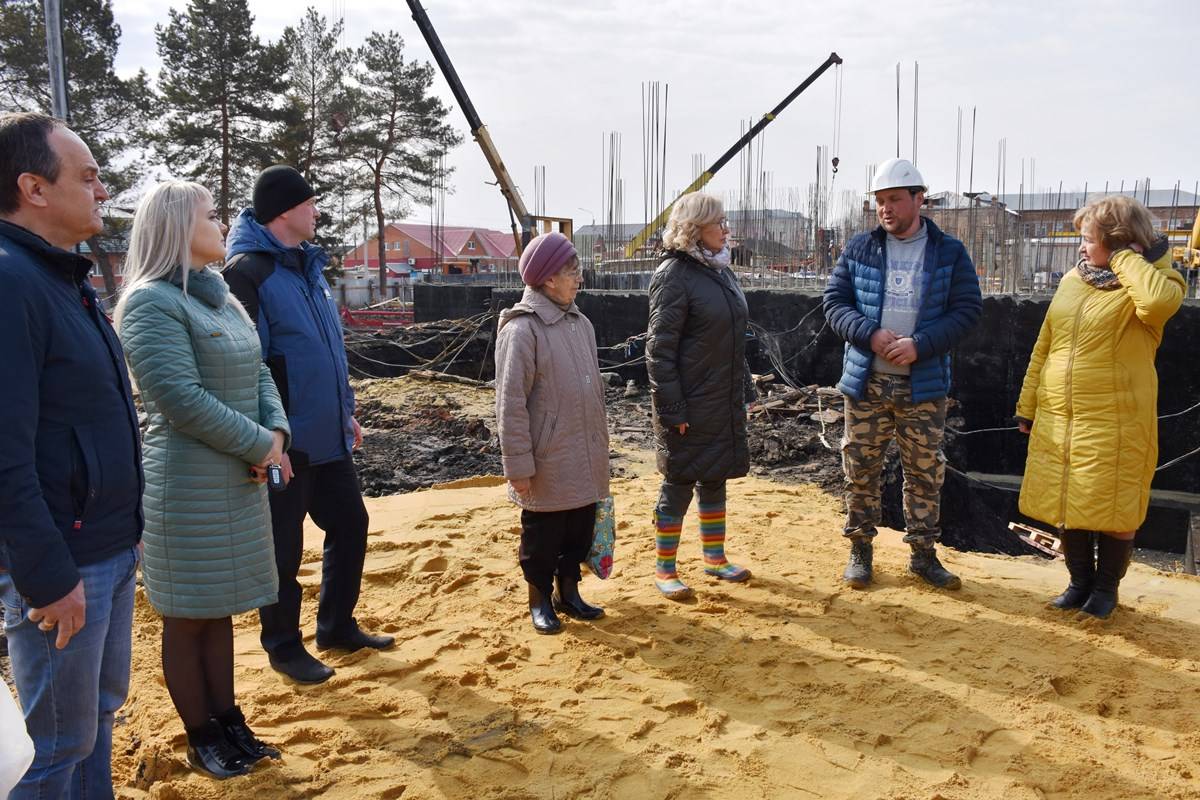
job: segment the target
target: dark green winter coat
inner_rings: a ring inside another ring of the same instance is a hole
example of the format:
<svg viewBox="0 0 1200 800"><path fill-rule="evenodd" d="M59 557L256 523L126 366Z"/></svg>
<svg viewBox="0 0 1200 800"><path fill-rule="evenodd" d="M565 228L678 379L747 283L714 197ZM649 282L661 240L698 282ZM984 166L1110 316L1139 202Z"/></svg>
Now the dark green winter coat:
<svg viewBox="0 0 1200 800"><path fill-rule="evenodd" d="M289 434L288 421L269 371L262 361L258 335L217 272L207 270L190 272L185 296L178 281L160 280L134 290L125 303L118 333L150 423L143 439L145 486L144 582L151 604L166 617L221 618L277 602L278 585L266 488L249 480L249 467L265 458L272 446L272 429Z"/></svg>

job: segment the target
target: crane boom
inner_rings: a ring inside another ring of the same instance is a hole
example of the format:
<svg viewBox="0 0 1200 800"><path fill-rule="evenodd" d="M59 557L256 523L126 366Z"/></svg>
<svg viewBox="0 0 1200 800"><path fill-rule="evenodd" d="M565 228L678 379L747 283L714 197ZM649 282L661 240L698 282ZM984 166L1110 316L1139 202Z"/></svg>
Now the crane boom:
<svg viewBox="0 0 1200 800"><path fill-rule="evenodd" d="M822 64L773 109L766 114L708 168L681 192L681 196L700 190L713 178L715 174L733 158L790 104L831 66L840 65L843 61L835 51ZM632 258L640 248L644 246L653 234L665 225L675 201L671 202L660 214L634 237L630 241L626 248L626 257Z"/></svg>
<svg viewBox="0 0 1200 800"><path fill-rule="evenodd" d="M429 47L456 100L466 117L472 136L480 147L509 206L514 238L518 254L535 233L534 218L529 212L497 149L465 89L428 16L417 0L407 0L413 18Z"/></svg>

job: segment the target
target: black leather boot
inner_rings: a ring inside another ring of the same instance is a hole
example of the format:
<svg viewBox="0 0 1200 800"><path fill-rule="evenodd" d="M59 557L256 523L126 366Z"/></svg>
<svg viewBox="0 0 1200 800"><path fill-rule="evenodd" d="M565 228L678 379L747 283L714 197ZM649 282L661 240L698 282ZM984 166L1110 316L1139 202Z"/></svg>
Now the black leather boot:
<svg viewBox="0 0 1200 800"><path fill-rule="evenodd" d="M234 706L230 710L214 716L213 718L221 728L226 740L242 754L242 759L251 765L265 758L278 759L282 756L279 750L266 744L257 738L246 723L244 716L238 706Z"/></svg>
<svg viewBox="0 0 1200 800"><path fill-rule="evenodd" d="M284 657L278 657L269 653L269 662L272 668L300 684L318 684L324 682L334 675L334 670L317 659L304 649L298 653Z"/></svg>
<svg viewBox="0 0 1200 800"><path fill-rule="evenodd" d="M561 629L562 624L553 607L550 597L532 584L528 584L528 590L529 606L532 622L535 629L539 634L557 634Z"/></svg>
<svg viewBox="0 0 1200 800"><path fill-rule="evenodd" d="M1062 593L1050 601L1050 605L1061 610L1072 610L1081 608L1088 599L1092 591L1096 575L1094 535L1090 531L1067 529L1062 531L1060 536L1061 548L1070 577L1069 585Z"/></svg>
<svg viewBox="0 0 1200 800"><path fill-rule="evenodd" d="M385 634L370 634L364 631L355 622L353 628L345 633L339 634L327 640L318 635L316 641L317 651L323 651L333 649L351 652L366 648L384 650L392 647L396 641L393 636Z"/></svg>
<svg viewBox="0 0 1200 800"><path fill-rule="evenodd" d="M934 542L924 543L915 543L911 544L911 553L909 570L937 588L952 589L959 589L962 581L955 575L946 570L937 557L935 546Z"/></svg>
<svg viewBox="0 0 1200 800"><path fill-rule="evenodd" d="M557 590L553 597L553 605L555 609L573 618L581 620L594 620L605 616L602 608L590 605L584 601L579 592L578 587L579 580L573 577L569 578L560 575L556 577L557 585Z"/></svg>
<svg viewBox="0 0 1200 800"><path fill-rule="evenodd" d="M1098 554L1095 580L1091 594L1081 608L1082 613L1102 619L1108 618L1117 607L1119 583L1126 573L1132 554L1134 543L1132 539L1126 540L1120 539L1100 533L1098 539Z"/></svg>
<svg viewBox="0 0 1200 800"><path fill-rule="evenodd" d="M187 731L188 744L187 751L187 759L190 765L214 778L221 780L250 773L251 765L244 760L238 750L227 741L219 724L211 718L205 725L198 729Z"/></svg>
<svg viewBox="0 0 1200 800"><path fill-rule="evenodd" d="M848 563L843 573L843 579L846 584L855 589L864 589L873 581L873 542L871 538L858 536L851 539L851 550Z"/></svg>

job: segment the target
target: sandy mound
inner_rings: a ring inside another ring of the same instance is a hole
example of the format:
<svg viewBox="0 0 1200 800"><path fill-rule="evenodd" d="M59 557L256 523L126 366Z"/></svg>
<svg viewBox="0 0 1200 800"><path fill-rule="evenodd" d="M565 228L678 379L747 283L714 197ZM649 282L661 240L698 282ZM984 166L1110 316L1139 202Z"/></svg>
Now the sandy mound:
<svg viewBox="0 0 1200 800"><path fill-rule="evenodd" d="M237 684L242 706L259 733L285 750L283 762L262 765L249 777L218 783L190 773L183 760L183 733L161 682L157 618L140 597L136 623L133 688L115 740L116 777L123 797L182 798L944 798L1200 798L1200 581L1133 566L1118 617L1108 624L1081 625L1043 608L1044 599L1062 588L1063 568L1035 560L949 552L946 562L964 577L964 590L949 595L924 588L904 573L905 549L894 532L880 536L878 586L868 593L843 590L838 581L844 554L837 501L811 487L783 487L753 477L730 485L730 552L756 572L749 585L721 585L702 577L695 518L690 518L681 552L683 577L699 590L690 605L663 601L652 586L653 548L648 519L657 480L644 461L635 475L614 483L620 521L616 575L606 582L586 578L585 596L607 607L608 617L596 624L570 622L558 637L537 637L528 624L516 560L517 516L496 480L465 481L453 487L370 501L372 531L360 618L367 627L396 633L402 643L392 652L334 656L335 678L318 688L286 685L270 670L259 647L254 615L237 620ZM313 536L305 557L306 631L313 631L320 549Z"/></svg>

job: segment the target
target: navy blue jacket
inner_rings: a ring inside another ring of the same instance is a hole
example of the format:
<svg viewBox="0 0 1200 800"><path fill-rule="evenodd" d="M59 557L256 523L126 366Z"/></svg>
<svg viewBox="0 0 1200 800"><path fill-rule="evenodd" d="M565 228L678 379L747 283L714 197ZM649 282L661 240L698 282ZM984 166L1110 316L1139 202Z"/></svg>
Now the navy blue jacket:
<svg viewBox="0 0 1200 800"><path fill-rule="evenodd" d="M911 382L913 401L920 402L942 398L948 393L950 382L949 351L977 321L982 309L982 298L975 269L962 243L941 231L930 219L923 220L927 233L923 278L922 306L913 338L919 359L911 365ZM846 341L842 376L837 387L848 396L860 400L864 397L872 369L874 355L870 345L871 336L880 328L887 267L886 232L878 226L873 232L860 234L852 239L839 259L824 294L823 308L831 328Z"/></svg>
<svg viewBox="0 0 1200 800"><path fill-rule="evenodd" d="M290 458L294 468L331 462L350 456L354 438L351 421L355 406L338 309L322 271L329 259L322 249L306 242L295 248L285 247L255 219L252 209L244 209L235 220L228 235L225 280L257 326L265 362L270 368L287 414L292 435Z"/></svg>
<svg viewBox="0 0 1200 800"><path fill-rule="evenodd" d="M10 570L15 587L32 607L43 607L66 596L80 580L77 567L99 562L137 544L142 533L142 478L138 421L121 346L86 277L92 266L87 259L55 247L23 228L0 220L0 293L6 307L0 315L0 362L5 368L0 391L0 567Z"/></svg>

